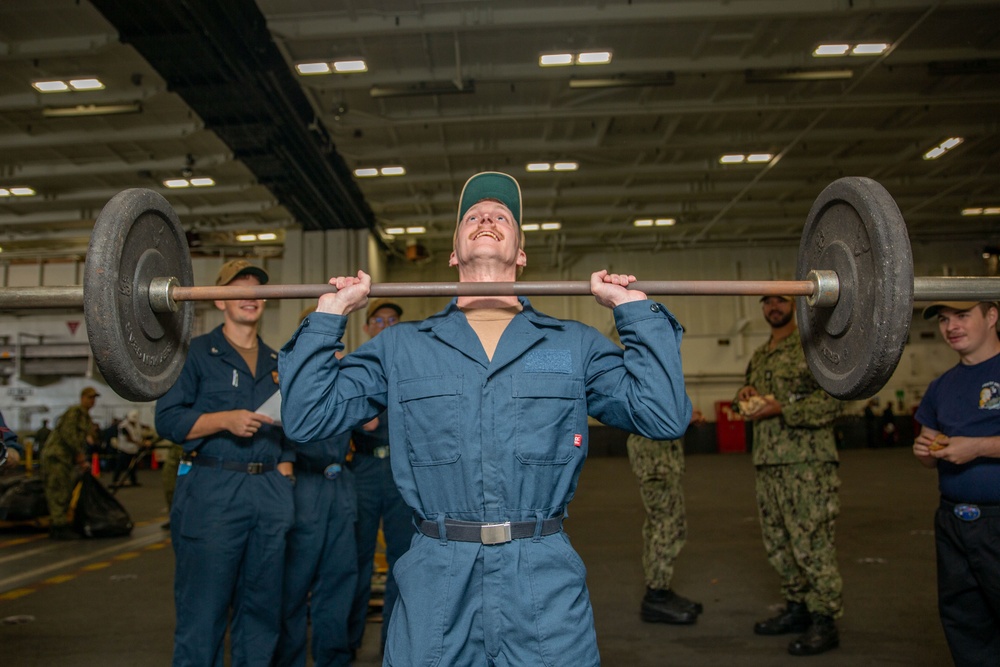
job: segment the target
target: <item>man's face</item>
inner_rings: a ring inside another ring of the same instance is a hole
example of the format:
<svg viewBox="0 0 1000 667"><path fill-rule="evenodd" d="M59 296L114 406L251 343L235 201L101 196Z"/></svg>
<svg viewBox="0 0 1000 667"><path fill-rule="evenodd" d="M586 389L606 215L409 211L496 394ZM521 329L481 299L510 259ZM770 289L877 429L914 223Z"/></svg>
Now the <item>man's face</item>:
<svg viewBox="0 0 1000 667"><path fill-rule="evenodd" d="M237 324L246 324L250 325L257 324L262 316L264 305L264 299L254 300L235 300L215 301L216 307L223 311L226 320ZM251 286L260 284L259 278L249 274L243 274L231 281L228 285Z"/></svg>
<svg viewBox="0 0 1000 667"><path fill-rule="evenodd" d="M483 200L471 207L462 219L456 231L454 249L449 261L449 266L461 266L478 259L488 259L497 260L512 267L526 265L526 256L519 243L520 231L511 212L504 204L493 200Z"/></svg>
<svg viewBox="0 0 1000 667"><path fill-rule="evenodd" d="M375 311L363 327L364 331L371 337L375 337L379 333L387 327L393 326L399 322L399 315L395 309L385 306Z"/></svg>
<svg viewBox="0 0 1000 667"><path fill-rule="evenodd" d="M968 310L961 311L950 308L942 308L938 315L938 324L943 337L950 347L961 355L965 355L975 353L996 336L997 308L989 308L985 316L978 305Z"/></svg>
<svg viewBox="0 0 1000 667"><path fill-rule="evenodd" d="M792 319L795 310L793 301L788 301L779 297L771 297L766 298L762 303L762 311L766 320L772 328L777 329L787 325Z"/></svg>
<svg viewBox="0 0 1000 667"><path fill-rule="evenodd" d="M92 394L88 394L81 397L81 406L87 411L93 408L96 403L96 396Z"/></svg>

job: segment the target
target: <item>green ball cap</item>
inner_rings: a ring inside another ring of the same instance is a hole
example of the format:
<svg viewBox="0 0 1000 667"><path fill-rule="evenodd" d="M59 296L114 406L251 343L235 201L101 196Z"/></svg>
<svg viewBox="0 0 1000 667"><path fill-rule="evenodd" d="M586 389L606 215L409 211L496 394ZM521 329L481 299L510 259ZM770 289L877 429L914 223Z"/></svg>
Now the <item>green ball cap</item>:
<svg viewBox="0 0 1000 667"><path fill-rule="evenodd" d="M481 172L469 178L462 190L458 212L457 225L461 221L468 210L477 203L485 199L496 199L503 203L512 213L516 223L520 225L522 216L520 187L515 179L510 175L499 172Z"/></svg>

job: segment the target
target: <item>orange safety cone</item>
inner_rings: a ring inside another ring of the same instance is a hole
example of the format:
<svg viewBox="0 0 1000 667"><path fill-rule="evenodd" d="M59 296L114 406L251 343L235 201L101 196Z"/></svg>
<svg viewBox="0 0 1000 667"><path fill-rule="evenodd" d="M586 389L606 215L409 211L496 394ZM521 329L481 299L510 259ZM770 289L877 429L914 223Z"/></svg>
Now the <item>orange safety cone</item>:
<svg viewBox="0 0 1000 667"><path fill-rule="evenodd" d="M100 471L101 473L99 456L96 452L92 454L91 469L91 473L93 477L98 478L100 477Z"/></svg>

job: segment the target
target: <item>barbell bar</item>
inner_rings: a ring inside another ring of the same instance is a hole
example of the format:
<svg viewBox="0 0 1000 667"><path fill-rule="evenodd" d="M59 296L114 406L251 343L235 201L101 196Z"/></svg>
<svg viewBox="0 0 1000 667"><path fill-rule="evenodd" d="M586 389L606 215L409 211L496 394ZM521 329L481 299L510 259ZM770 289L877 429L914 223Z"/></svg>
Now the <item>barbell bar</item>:
<svg viewBox="0 0 1000 667"><path fill-rule="evenodd" d="M897 366L908 335L914 300L1000 300L1000 279L972 277L915 278L908 233L900 211L887 191L871 178L849 177L836 180L820 192L807 217L800 244L794 281L640 281L631 286L652 295L783 295L800 297L797 319L806 359L819 385L840 399L865 398L882 388ZM317 298L336 289L328 284L194 287L191 259L183 229L175 212L160 194L147 189L129 189L111 198L96 221L85 264L83 287L0 288L0 308L83 307L95 362L111 388L124 398L135 401L155 400L171 387L183 367L193 323L193 300ZM589 281L483 283L373 284L371 297L515 295L590 295Z"/></svg>
<svg viewBox="0 0 1000 667"><path fill-rule="evenodd" d="M638 281L627 287L650 295L729 296L804 296L809 304L824 307L835 306L839 297L839 278L833 271L815 271L816 276L804 281ZM184 302L244 299L309 299L335 292L336 288L328 284L236 286L181 286L174 277L158 277L150 280L149 295L151 310L160 313L173 312ZM450 282L420 283L376 283L371 286L370 298L392 297L403 298L452 296L572 296L591 295L588 281L527 281L523 282L466 283ZM973 301L996 300L1000 294L1000 277L915 277L913 294L916 301L961 300ZM49 286L45 287L0 287L0 310L84 308L84 290L83 286Z"/></svg>

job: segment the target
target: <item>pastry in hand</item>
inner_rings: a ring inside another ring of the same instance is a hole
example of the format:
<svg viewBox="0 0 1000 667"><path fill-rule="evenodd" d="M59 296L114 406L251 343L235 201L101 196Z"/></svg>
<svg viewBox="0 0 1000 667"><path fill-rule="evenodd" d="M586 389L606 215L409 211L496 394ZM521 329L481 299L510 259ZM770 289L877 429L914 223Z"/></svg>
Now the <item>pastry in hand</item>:
<svg viewBox="0 0 1000 667"><path fill-rule="evenodd" d="M929 446L929 451L937 451L945 448L949 443L949 437L942 433L938 433L934 438L933 442Z"/></svg>

